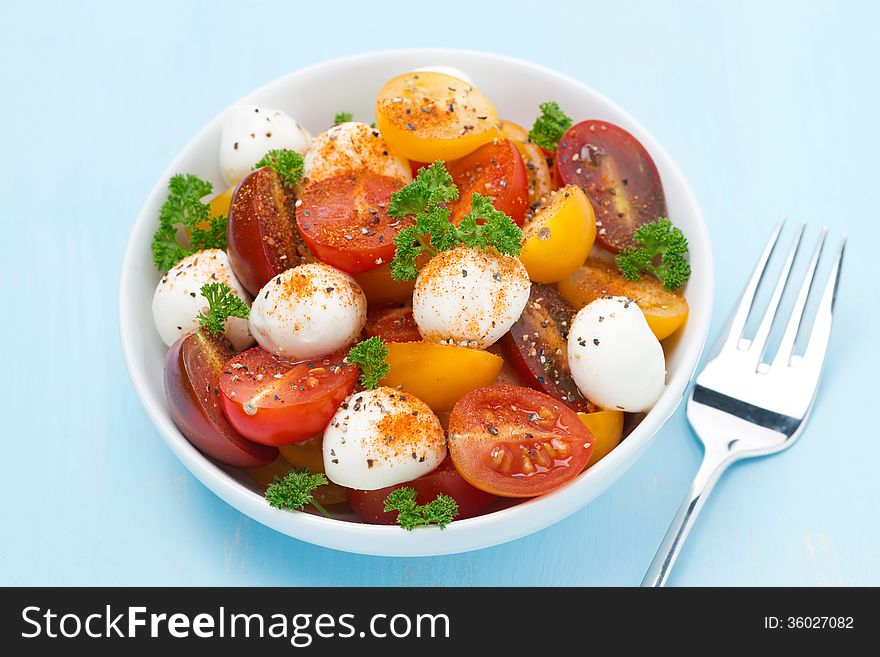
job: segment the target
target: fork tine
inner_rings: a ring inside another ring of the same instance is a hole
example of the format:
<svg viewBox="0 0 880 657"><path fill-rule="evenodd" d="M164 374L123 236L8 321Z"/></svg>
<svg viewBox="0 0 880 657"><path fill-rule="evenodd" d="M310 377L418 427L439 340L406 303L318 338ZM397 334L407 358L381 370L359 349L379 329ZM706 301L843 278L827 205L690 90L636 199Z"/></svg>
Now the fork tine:
<svg viewBox="0 0 880 657"><path fill-rule="evenodd" d="M765 353L768 339L777 314L779 305L789 280L792 266L799 248L806 224L802 223L795 237L782 269L764 315L750 346L755 355L756 366L762 361Z"/></svg>
<svg viewBox="0 0 880 657"><path fill-rule="evenodd" d="M768 262L774 250L785 221L783 217L773 231L752 275L741 296L738 306L728 321L726 330L721 333L713 351L717 353L737 346L743 331L756 295L757 289L763 277Z"/></svg>
<svg viewBox="0 0 880 657"><path fill-rule="evenodd" d="M792 365L807 365L811 367L819 367L823 364L829 341L833 317L833 313L840 276L842 260L845 251L846 237L844 237L841 242L819 304L810 337L802 359L794 357L790 361Z"/></svg>
<svg viewBox="0 0 880 657"><path fill-rule="evenodd" d="M783 364L788 366L799 331L802 323L805 308L814 280L815 274L828 232L828 228L824 227L821 232L807 269L779 346L773 362L773 367Z"/></svg>

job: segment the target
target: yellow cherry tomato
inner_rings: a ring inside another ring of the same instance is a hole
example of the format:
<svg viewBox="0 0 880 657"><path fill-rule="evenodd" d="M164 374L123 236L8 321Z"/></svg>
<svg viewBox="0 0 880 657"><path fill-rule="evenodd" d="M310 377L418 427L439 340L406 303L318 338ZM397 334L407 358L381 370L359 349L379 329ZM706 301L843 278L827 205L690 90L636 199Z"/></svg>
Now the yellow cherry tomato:
<svg viewBox="0 0 880 657"><path fill-rule="evenodd" d="M578 310L599 297L608 295L629 297L635 301L644 314L648 324L658 340L663 340L677 331L686 321L688 314L688 304L682 294L667 291L656 278L645 274L638 282L627 279L622 275L614 264L591 257L580 267L564 280L558 282L557 287L561 294Z"/></svg>
<svg viewBox="0 0 880 657"><path fill-rule="evenodd" d="M416 342L408 343L387 343L388 351L387 361L390 366L389 374L380 382L383 386L397 387L416 396L438 413L451 410L458 399L473 389L490 385L496 380L504 361L501 357L485 351L463 347Z"/></svg>
<svg viewBox="0 0 880 657"><path fill-rule="evenodd" d="M322 436L319 435L302 442L290 445L280 446L279 450L286 461L291 465L300 468L306 467L313 472L325 472L323 459Z"/></svg>
<svg viewBox="0 0 880 657"><path fill-rule="evenodd" d="M573 273L584 261L592 248L596 233L595 217L592 206L583 191L577 185L568 185L552 194L532 217L527 217L523 230L523 246L519 256L533 281L544 283L558 282Z"/></svg>
<svg viewBox="0 0 880 657"><path fill-rule="evenodd" d="M229 187L209 201L211 217L228 216L234 190L234 187Z"/></svg>
<svg viewBox="0 0 880 657"><path fill-rule="evenodd" d="M253 468L247 470L260 487L264 489L270 484L275 481L275 477L282 478L288 473L291 468L291 464L280 456L272 462L264 466Z"/></svg>
<svg viewBox="0 0 880 657"><path fill-rule="evenodd" d="M504 120L501 125L502 134L513 142L520 153L526 167L528 182L529 205L533 206L548 198L553 189L553 178L543 152L539 147L528 140L528 132L518 124Z"/></svg>
<svg viewBox="0 0 880 657"><path fill-rule="evenodd" d="M376 125L392 150L416 162L432 162L436 160L451 160L463 157L485 143L501 137L498 115L493 105L476 87L452 76L430 72L414 72L398 76L387 82L379 92L376 105Z"/></svg>
<svg viewBox="0 0 880 657"><path fill-rule="evenodd" d="M391 276L389 264L385 264L374 269L352 275L364 292L370 305L382 305L410 301L412 297L415 281L395 281Z"/></svg>
<svg viewBox="0 0 880 657"><path fill-rule="evenodd" d="M578 413L579 417L590 430L594 438L593 451L588 466L594 464L603 458L615 447L621 442L623 428L624 412L615 410L604 410L591 413Z"/></svg>

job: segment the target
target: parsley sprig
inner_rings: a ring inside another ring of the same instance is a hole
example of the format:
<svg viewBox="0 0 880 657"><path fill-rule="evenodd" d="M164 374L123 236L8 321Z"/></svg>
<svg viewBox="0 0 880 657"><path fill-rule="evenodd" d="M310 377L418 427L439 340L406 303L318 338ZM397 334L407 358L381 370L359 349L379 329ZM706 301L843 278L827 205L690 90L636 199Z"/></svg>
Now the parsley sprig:
<svg viewBox="0 0 880 657"><path fill-rule="evenodd" d="M264 166L268 166L275 170L281 177L284 184L289 187L293 188L299 183L303 176L304 170L304 158L299 152L287 149L275 149L267 152L265 156L253 166L254 171Z"/></svg>
<svg viewBox="0 0 880 657"><path fill-rule="evenodd" d="M339 112L335 114L334 121L333 125L335 126L344 123L353 121L353 114L348 112Z"/></svg>
<svg viewBox="0 0 880 657"><path fill-rule="evenodd" d="M556 101L550 101L538 105L542 113L536 120L528 135L530 141L549 151L555 151L558 147L559 142L564 134L573 123L572 119L563 112Z"/></svg>
<svg viewBox="0 0 880 657"><path fill-rule="evenodd" d="M210 206L200 200L210 194L213 188L211 183L190 174L176 174L168 181L169 195L159 211L159 227L154 235L151 247L155 265L161 272L166 272L182 259L200 250L216 248L226 249L227 216L212 216ZM186 246L177 239L181 228L188 230L190 246Z"/></svg>
<svg viewBox="0 0 880 657"><path fill-rule="evenodd" d="M634 240L643 246L635 248L628 248L616 256L617 265L623 275L630 280L639 280L643 272L657 277L667 290L674 291L681 287L690 277L691 267L686 258L688 251L688 242L681 230L673 225L671 221L661 217L654 222L642 225L633 234Z"/></svg>
<svg viewBox="0 0 880 657"><path fill-rule="evenodd" d="M328 483L326 476L321 473L313 473L307 468L291 469L282 479L275 475L275 481L266 488L265 498L271 506L281 509L295 509L302 510L306 504L312 504L324 517L333 518L326 508L314 499L314 491L319 487Z"/></svg>
<svg viewBox="0 0 880 657"><path fill-rule="evenodd" d="M443 530L453 519L458 513L458 504L453 498L440 493L434 500L425 505L418 505L416 501L417 493L412 487L402 487L394 490L389 494L384 503L384 512L398 511L397 522L404 529L410 531L418 526L431 525L437 525Z"/></svg>
<svg viewBox="0 0 880 657"><path fill-rule="evenodd" d="M210 283L203 285L200 289L201 294L207 299L209 306L207 314L199 313L197 317L200 325L208 332L214 334L221 334L225 329L226 321L231 317L247 319L249 315L249 309L242 299L237 296L226 283Z"/></svg>
<svg viewBox="0 0 880 657"><path fill-rule="evenodd" d="M400 219L411 216L416 223L399 231L394 241L397 248L390 264L392 278L398 281L415 279L418 275L416 260L422 252L434 255L461 245L479 249L493 248L503 254L517 255L522 247L522 232L509 216L494 208L490 198L477 193L472 193L470 213L456 227L449 219L451 213L446 204L458 198L458 190L443 163L438 161L422 169L416 179L391 195L388 216Z"/></svg>
<svg viewBox="0 0 880 657"><path fill-rule="evenodd" d="M389 351L380 337L374 336L355 345L349 352L346 358L347 362L358 365L361 369L361 383L364 388L373 389L377 387L381 379L389 374L390 366L386 360Z"/></svg>

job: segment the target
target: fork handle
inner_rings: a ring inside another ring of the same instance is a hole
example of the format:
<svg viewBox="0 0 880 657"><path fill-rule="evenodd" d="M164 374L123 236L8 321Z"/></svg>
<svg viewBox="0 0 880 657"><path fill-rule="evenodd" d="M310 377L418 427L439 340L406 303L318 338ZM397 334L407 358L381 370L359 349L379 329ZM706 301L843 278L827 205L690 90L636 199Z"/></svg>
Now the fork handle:
<svg viewBox="0 0 880 657"><path fill-rule="evenodd" d="M692 483L687 496L679 508L645 576L641 584L642 587L664 587L671 570L695 521L709 494L720 476L734 460L726 449L717 450L706 447L700 467Z"/></svg>

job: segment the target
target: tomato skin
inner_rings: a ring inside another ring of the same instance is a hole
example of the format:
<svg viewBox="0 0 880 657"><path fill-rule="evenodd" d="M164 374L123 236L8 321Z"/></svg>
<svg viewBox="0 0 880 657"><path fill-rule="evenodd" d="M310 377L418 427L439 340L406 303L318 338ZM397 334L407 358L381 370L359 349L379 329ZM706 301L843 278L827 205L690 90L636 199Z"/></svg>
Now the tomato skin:
<svg viewBox="0 0 880 657"><path fill-rule="evenodd" d="M376 490L366 491L351 489L346 489L347 498L354 511L366 522L371 524L392 525L396 523L397 512L384 512L384 501L393 490L403 487L410 487L417 491L416 504L423 505L433 501L440 493L452 497L458 504L459 514L454 518L458 520L476 516L483 512L496 497L469 484L456 470L451 460L448 456L437 469L412 481Z"/></svg>
<svg viewBox="0 0 880 657"><path fill-rule="evenodd" d="M378 337L387 342L418 342L422 339L415 321L410 303L399 303L371 309L368 313L364 333L365 338Z"/></svg>
<svg viewBox="0 0 880 657"><path fill-rule="evenodd" d="M345 353L340 352L321 358L294 363L275 356L259 347L253 347L228 361L220 375L221 400L223 411L230 423L244 436L255 442L272 446L287 445L304 441L322 432L342 401L354 391L358 375L358 367L343 364ZM245 406L250 406L251 413L246 412Z"/></svg>
<svg viewBox="0 0 880 657"><path fill-rule="evenodd" d="M524 385L547 394L579 412L591 412L597 408L579 392L570 372L567 355L567 337L571 321L576 311L562 295L553 287L541 284L533 284L528 302L522 314L501 341L508 361Z"/></svg>
<svg viewBox="0 0 880 657"><path fill-rule="evenodd" d="M311 251L322 261L350 273L358 273L372 270L391 260L396 248L393 241L399 230L412 222L408 219L400 220L389 217L387 211L390 195L404 185L399 179L361 170L330 177L308 185L300 196L295 215L299 233Z"/></svg>
<svg viewBox="0 0 880 657"><path fill-rule="evenodd" d="M415 284L415 280L396 281L391 277L389 264L384 264L379 267L364 272L352 274L364 293L370 306L377 306L411 301Z"/></svg>
<svg viewBox="0 0 880 657"><path fill-rule="evenodd" d="M553 167L549 166L546 151L529 140L527 131L521 126L510 121L504 120L501 127L502 133L515 144L523 160L526 170L528 182L528 201L530 210L534 210L541 201L548 197L555 187Z"/></svg>
<svg viewBox="0 0 880 657"><path fill-rule="evenodd" d="M459 190L459 198L452 206L451 221L457 225L471 211L471 197L474 192L493 197L493 207L509 215L517 225L522 226L528 206L528 179L526 169L519 151L511 140L504 139L482 146L463 158L448 163L447 168Z"/></svg>
<svg viewBox="0 0 880 657"><path fill-rule="evenodd" d="M219 368L235 354L230 344L221 337L211 336L201 331L195 331L179 338L167 351L164 369L164 383L167 406L175 424L191 443L204 454L227 465L246 468L257 468L272 462L277 456L277 449L252 442L240 435L227 420L222 412L219 391Z"/></svg>
<svg viewBox="0 0 880 657"><path fill-rule="evenodd" d="M591 432L574 411L552 397L531 389L507 385L500 385L475 390L462 397L453 408L449 424L449 452L458 471L471 485L499 496L516 498L537 496L555 490L575 478L589 462L594 442Z"/></svg>
<svg viewBox="0 0 880 657"><path fill-rule="evenodd" d="M619 126L604 121L590 120L575 124L562 136L556 155L556 168L563 184L577 184L584 190L594 209L598 225L597 239L610 250L617 252L634 245L633 234L638 227L667 214L664 194L659 174L653 159L637 139Z"/></svg>

